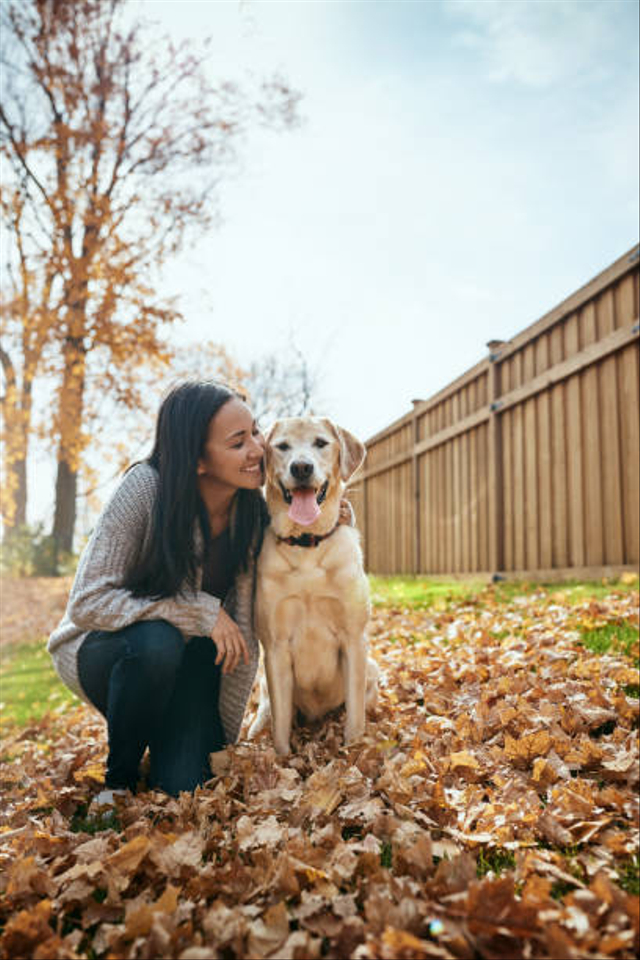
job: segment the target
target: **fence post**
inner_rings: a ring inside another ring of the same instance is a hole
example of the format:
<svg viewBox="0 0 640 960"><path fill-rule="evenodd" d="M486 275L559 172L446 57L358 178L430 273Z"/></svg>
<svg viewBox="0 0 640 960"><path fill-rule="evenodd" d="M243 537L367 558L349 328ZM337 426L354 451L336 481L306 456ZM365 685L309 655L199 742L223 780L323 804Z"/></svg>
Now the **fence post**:
<svg viewBox="0 0 640 960"><path fill-rule="evenodd" d="M500 340L492 340L487 343L489 351L489 401L490 415L488 427L488 475L489 488L488 492L489 506L489 570L495 575L504 568L504 535L503 512L504 508L502 454L502 434L500 412L501 403L500 348L505 342Z"/></svg>

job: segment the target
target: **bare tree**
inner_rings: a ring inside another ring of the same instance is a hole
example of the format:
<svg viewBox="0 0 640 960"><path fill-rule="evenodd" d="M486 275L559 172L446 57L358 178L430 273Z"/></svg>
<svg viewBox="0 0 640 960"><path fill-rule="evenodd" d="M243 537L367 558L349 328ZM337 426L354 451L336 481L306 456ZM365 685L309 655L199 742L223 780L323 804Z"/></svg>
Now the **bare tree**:
<svg viewBox="0 0 640 960"><path fill-rule="evenodd" d="M286 348L266 355L251 364L243 382L244 386L248 393L257 419L266 427L279 417L312 414L317 410L320 399L318 395L318 372L314 370L298 345L291 339Z"/></svg>

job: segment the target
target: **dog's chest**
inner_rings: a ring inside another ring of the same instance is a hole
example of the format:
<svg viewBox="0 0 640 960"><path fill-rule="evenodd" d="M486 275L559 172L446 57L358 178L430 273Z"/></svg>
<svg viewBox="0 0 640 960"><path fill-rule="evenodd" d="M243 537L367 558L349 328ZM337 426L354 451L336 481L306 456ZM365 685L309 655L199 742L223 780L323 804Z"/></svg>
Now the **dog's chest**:
<svg viewBox="0 0 640 960"><path fill-rule="evenodd" d="M330 598L338 601L349 598L349 583L359 576L359 554L357 549L350 549L351 545L347 539L341 550L336 550L337 542L311 547L292 546L278 542L275 537L271 536L266 539L259 563L258 591L268 591L272 600L276 598L283 599L294 596L312 602L320 598ZM336 538L344 532L338 531Z"/></svg>
<svg viewBox="0 0 640 960"><path fill-rule="evenodd" d="M345 528L317 547L294 547L281 543L272 535L267 537L260 557L258 573L257 612L259 634L264 643L287 637L302 643L323 644L334 638L351 632L347 625L366 618L368 613L368 594L358 542L350 529Z"/></svg>

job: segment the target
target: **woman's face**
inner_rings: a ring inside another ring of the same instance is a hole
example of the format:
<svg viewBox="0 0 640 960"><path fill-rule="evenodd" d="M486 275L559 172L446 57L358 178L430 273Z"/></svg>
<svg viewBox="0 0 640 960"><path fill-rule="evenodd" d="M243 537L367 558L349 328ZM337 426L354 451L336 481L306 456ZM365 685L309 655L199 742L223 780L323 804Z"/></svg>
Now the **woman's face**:
<svg viewBox="0 0 640 960"><path fill-rule="evenodd" d="M263 462L265 442L247 405L238 398L232 398L223 405L210 422L202 457L198 460L198 476L200 480L211 482L235 489L258 489L263 483Z"/></svg>

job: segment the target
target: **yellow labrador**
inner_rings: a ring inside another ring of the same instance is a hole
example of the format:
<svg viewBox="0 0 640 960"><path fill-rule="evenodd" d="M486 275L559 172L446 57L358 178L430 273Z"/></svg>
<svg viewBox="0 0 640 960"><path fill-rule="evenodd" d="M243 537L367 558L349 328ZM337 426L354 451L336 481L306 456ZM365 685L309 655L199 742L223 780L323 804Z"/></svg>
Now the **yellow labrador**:
<svg viewBox="0 0 640 960"><path fill-rule="evenodd" d="M358 533L354 527L338 523L340 504L347 482L364 460L365 448L359 440L324 417L285 418L276 423L267 437L266 462L266 496L271 518L259 560L256 606L257 632L264 649L266 683L262 683L258 713L248 735L252 737L262 729L271 714L274 745L279 754L289 753L294 708L313 721L344 703L346 707L345 741L350 744L364 733L366 706L374 706L377 698L378 667L367 655L366 627L370 611L368 584L364 571Z"/></svg>

